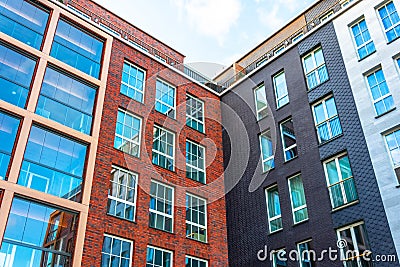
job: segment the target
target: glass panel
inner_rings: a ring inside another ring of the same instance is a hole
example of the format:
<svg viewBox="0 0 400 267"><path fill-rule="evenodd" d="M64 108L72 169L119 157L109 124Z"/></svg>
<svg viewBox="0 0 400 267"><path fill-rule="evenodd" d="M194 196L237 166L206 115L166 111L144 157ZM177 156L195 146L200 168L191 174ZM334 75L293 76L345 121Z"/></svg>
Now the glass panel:
<svg viewBox="0 0 400 267"><path fill-rule="evenodd" d="M266 117L268 112L266 108L268 104L267 105L266 93L264 85L263 85L255 89L255 102L257 117L258 120L260 120L265 117Z"/></svg>
<svg viewBox="0 0 400 267"><path fill-rule="evenodd" d="M4 180L6 175L10 160L11 155L14 145L19 125L20 120L14 117L0 111L0 141L1 139L0 146L0 180Z"/></svg>
<svg viewBox="0 0 400 267"><path fill-rule="evenodd" d="M56 33L50 55L75 68L83 72L96 78L99 78L101 61L103 48L103 42L68 22L63 20L60 20L57 27Z"/></svg>
<svg viewBox="0 0 400 267"><path fill-rule="evenodd" d="M143 88L144 80L144 75L145 77L144 71L143 71L135 66L127 62L124 62L122 77L121 88L121 93L139 102L143 102L143 98L144 86Z"/></svg>
<svg viewBox="0 0 400 267"><path fill-rule="evenodd" d="M304 189L301 177L299 174L298 176L289 179L289 183L291 195L292 206L295 217L295 223L298 222L302 221L308 218L307 209L305 206L306 204Z"/></svg>
<svg viewBox="0 0 400 267"><path fill-rule="evenodd" d="M277 106L278 108L288 103L289 101L287 88L285 76L285 74L284 72L274 77L274 84L277 102ZM282 100L282 101L279 100L283 99Z"/></svg>
<svg viewBox="0 0 400 267"><path fill-rule="evenodd" d="M70 262L73 251L73 245L75 236L77 215L72 213L56 209L45 205L19 198L14 198L8 220L0 253L3 255L7 266L67 266L66 263Z"/></svg>
<svg viewBox="0 0 400 267"><path fill-rule="evenodd" d="M269 130L268 132L264 133L260 136L261 150L263 167L263 171L266 171L274 167L273 150L273 146L272 141Z"/></svg>
<svg viewBox="0 0 400 267"><path fill-rule="evenodd" d="M296 138L292 119L281 124L282 137L282 141L284 150L285 160L287 161L294 158L295 157L297 157L297 151Z"/></svg>
<svg viewBox="0 0 400 267"><path fill-rule="evenodd" d="M168 117L175 118L175 88L160 80L157 80L156 85L156 97L155 110L168 116Z"/></svg>
<svg viewBox="0 0 400 267"><path fill-rule="evenodd" d="M108 236L104 236L102 254L102 261L101 266L107 266L105 267L114 266L119 267L126 266L130 266L131 258L132 242L121 239L116 237Z"/></svg>
<svg viewBox="0 0 400 267"><path fill-rule="evenodd" d="M154 131L153 132L154 136L153 141L153 151L152 160L153 164L157 165L169 170L173 171L174 167L174 149L175 144L174 141L175 135L163 129L158 127L154 127Z"/></svg>
<svg viewBox="0 0 400 267"><path fill-rule="evenodd" d="M138 157L140 156L140 146L141 124L141 119L128 113L125 111L119 110L117 116L116 130L115 134L114 145L115 148L120 150L133 156Z"/></svg>
<svg viewBox="0 0 400 267"><path fill-rule="evenodd" d="M42 43L44 32L46 28L49 15L49 11L35 5L28 1L18 0L0 0L0 31L28 45L37 49L40 49Z"/></svg>
<svg viewBox="0 0 400 267"><path fill-rule="evenodd" d="M87 146L81 144L46 130L33 126L29 137L20 174L18 180L18 184L60 197L69 199L75 201L79 201L85 163Z"/></svg>

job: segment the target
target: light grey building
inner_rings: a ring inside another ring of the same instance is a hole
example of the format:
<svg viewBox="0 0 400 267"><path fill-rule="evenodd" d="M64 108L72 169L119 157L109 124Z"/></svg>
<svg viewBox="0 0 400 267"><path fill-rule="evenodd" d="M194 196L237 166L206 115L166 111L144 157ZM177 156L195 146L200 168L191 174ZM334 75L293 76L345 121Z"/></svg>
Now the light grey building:
<svg viewBox="0 0 400 267"><path fill-rule="evenodd" d="M400 0L364 0L351 2L347 11L336 17L333 21L340 47L344 60L356 104L380 190L398 255L400 251L400 161L400 34Z"/></svg>

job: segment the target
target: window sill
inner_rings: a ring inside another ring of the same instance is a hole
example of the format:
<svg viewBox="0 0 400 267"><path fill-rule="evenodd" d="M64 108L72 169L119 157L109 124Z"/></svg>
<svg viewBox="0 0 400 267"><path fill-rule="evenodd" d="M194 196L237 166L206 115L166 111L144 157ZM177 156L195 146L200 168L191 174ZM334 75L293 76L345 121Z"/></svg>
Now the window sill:
<svg viewBox="0 0 400 267"><path fill-rule="evenodd" d="M143 102L141 102L139 101L133 98L132 98L129 96L120 92L120 95L129 100L134 102L135 103L141 104L141 105L145 106L144 100Z"/></svg>
<svg viewBox="0 0 400 267"><path fill-rule="evenodd" d="M123 151L117 148L116 149L113 145L113 148L114 150L124 154L125 155L127 155L134 158L139 159L140 159L140 155L138 156L133 155Z"/></svg>
<svg viewBox="0 0 400 267"><path fill-rule="evenodd" d="M176 233L167 231L162 229L157 228L149 226L150 229L155 229L153 230L159 231L173 235L176 235Z"/></svg>
<svg viewBox="0 0 400 267"><path fill-rule="evenodd" d="M270 236L283 232L283 228L280 229L273 232L269 232L268 235L269 236Z"/></svg>
<svg viewBox="0 0 400 267"><path fill-rule="evenodd" d="M400 188L400 184L396 186L394 187L396 188Z"/></svg>
<svg viewBox="0 0 400 267"><path fill-rule="evenodd" d="M304 220L293 224L292 227L294 227L308 222L309 220L309 218L308 218Z"/></svg>
<svg viewBox="0 0 400 267"><path fill-rule="evenodd" d="M387 46L388 45L394 42L398 39L400 38L400 36L398 36L392 40L387 42Z"/></svg>
<svg viewBox="0 0 400 267"><path fill-rule="evenodd" d="M284 160L286 161L282 164L286 164L293 161L298 158L298 155L288 160Z"/></svg>
<svg viewBox="0 0 400 267"><path fill-rule="evenodd" d="M336 208L332 209L331 213L333 213L341 210L354 205L359 204L359 200L358 200L351 202Z"/></svg>
<svg viewBox="0 0 400 267"><path fill-rule="evenodd" d="M114 215L107 212L107 216L109 216L116 219L123 220L123 221L135 224L138 224L136 223L138 222L134 221L124 218L119 217Z"/></svg>
<svg viewBox="0 0 400 267"><path fill-rule="evenodd" d="M276 110L276 111L280 110L289 105L290 102L287 102L287 103L279 107L277 105Z"/></svg>
<svg viewBox="0 0 400 267"><path fill-rule="evenodd" d="M266 115L266 116L260 119L256 118L257 122L258 123L259 123L269 117L269 115Z"/></svg>
<svg viewBox="0 0 400 267"><path fill-rule="evenodd" d="M387 114L392 112L392 111L396 110L396 107L393 107L393 108L379 115L375 116L375 119L378 119L383 116Z"/></svg>
<svg viewBox="0 0 400 267"><path fill-rule="evenodd" d="M206 131L202 132L200 131L187 125L188 124L185 124L185 128L186 126L187 128L192 130L196 132L205 136L206 136L208 135L204 132Z"/></svg>
<svg viewBox="0 0 400 267"><path fill-rule="evenodd" d="M161 170L165 170L175 174L177 173L174 167L174 170L171 170L161 166L154 163L152 163L152 165L157 167L161 169Z"/></svg>
<svg viewBox="0 0 400 267"><path fill-rule="evenodd" d="M187 237L185 238L188 240L189 240L202 244L206 245L210 245L207 241L205 242L198 240Z"/></svg>
<svg viewBox="0 0 400 267"><path fill-rule="evenodd" d="M314 90L321 86L322 85L328 82L329 80L330 82L330 76L327 80L319 84L314 87L310 88L306 87L308 88L307 92L309 93Z"/></svg>
<svg viewBox="0 0 400 267"><path fill-rule="evenodd" d="M197 183L201 185L207 185L207 181L205 181L205 183L195 180L189 177L185 176L185 178L186 178Z"/></svg>
<svg viewBox="0 0 400 267"><path fill-rule="evenodd" d="M369 54L362 58L360 58L359 57L358 62L360 62L372 55L376 53L376 49L375 51Z"/></svg>
<svg viewBox="0 0 400 267"><path fill-rule="evenodd" d="M157 113L162 115L166 117L166 118L173 119L171 120L177 121L176 116L176 115L173 117L171 117L166 114L162 113L159 111L157 111L154 107L154 111L157 112ZM175 112L176 114L176 109Z"/></svg>
<svg viewBox="0 0 400 267"><path fill-rule="evenodd" d="M265 170L265 172L263 169L262 174L267 174L275 169L275 167L271 168L269 170Z"/></svg>
<svg viewBox="0 0 400 267"><path fill-rule="evenodd" d="M326 141L323 141L325 142L319 144L318 147L320 147L335 140L340 138L344 136L343 132L342 134L340 134Z"/></svg>

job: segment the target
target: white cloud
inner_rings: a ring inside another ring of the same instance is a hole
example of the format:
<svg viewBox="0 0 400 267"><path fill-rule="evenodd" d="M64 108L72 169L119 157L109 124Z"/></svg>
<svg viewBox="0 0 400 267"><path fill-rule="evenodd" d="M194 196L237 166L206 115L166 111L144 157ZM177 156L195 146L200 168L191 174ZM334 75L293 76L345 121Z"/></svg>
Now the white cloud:
<svg viewBox="0 0 400 267"><path fill-rule="evenodd" d="M180 15L183 9L184 16L188 21L199 33L216 38L220 46L222 46L232 26L236 23L240 16L242 8L240 0L171 0L180 10Z"/></svg>
<svg viewBox="0 0 400 267"><path fill-rule="evenodd" d="M283 26L285 22L285 19L280 11L280 7L278 4L274 4L272 8L273 9L267 9L263 7L257 8L256 13L257 11L259 21L264 25L268 27L271 30L276 30Z"/></svg>

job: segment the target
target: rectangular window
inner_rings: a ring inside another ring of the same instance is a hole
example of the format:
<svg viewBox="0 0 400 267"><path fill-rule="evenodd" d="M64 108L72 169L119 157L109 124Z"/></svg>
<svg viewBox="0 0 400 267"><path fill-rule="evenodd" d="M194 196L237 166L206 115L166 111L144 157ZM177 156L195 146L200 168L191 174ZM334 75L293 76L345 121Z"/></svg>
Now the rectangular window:
<svg viewBox="0 0 400 267"><path fill-rule="evenodd" d="M159 166L172 171L174 170L175 138L175 134L158 126L154 126L153 137L152 159L152 163Z"/></svg>
<svg viewBox="0 0 400 267"><path fill-rule="evenodd" d="M332 16L333 16L334 12L332 11L330 11L324 15L320 18L320 21L321 23L326 20Z"/></svg>
<svg viewBox="0 0 400 267"><path fill-rule="evenodd" d="M347 7L353 0L344 0L346 1L342 1L341 6L343 8Z"/></svg>
<svg viewBox="0 0 400 267"><path fill-rule="evenodd" d="M357 267L368 267L372 266L370 262L365 260L362 256L368 256L369 246L366 235L363 223L359 223L354 225L350 226L337 230L337 235L338 241L345 240L347 245L343 248L340 249L341 254L341 259L343 260L344 266L348 267L352 266Z"/></svg>
<svg viewBox="0 0 400 267"><path fill-rule="evenodd" d="M132 261L131 256L132 258L133 243L132 241L113 236L109 235L104 235L103 245L102 250L101 267L127 267L132 265Z"/></svg>
<svg viewBox="0 0 400 267"><path fill-rule="evenodd" d="M43 83L41 88L40 95L36 111L37 114L55 121L86 134L90 134L91 132L93 112L96 95L96 89L80 81L72 76L62 73L54 68L47 68Z"/></svg>
<svg viewBox="0 0 400 267"><path fill-rule="evenodd" d="M143 103L144 89L145 75L145 71L128 62L124 62L123 68L121 85L120 92L125 95L139 102Z"/></svg>
<svg viewBox="0 0 400 267"><path fill-rule="evenodd" d="M36 64L36 60L30 58L5 46L0 43L0 99L17 106L22 108L25 107L26 101L30 90L32 79Z"/></svg>
<svg viewBox="0 0 400 267"><path fill-rule="evenodd" d="M0 146L0 180L5 180L10 161L11 156L16 138L20 122L20 120L14 117L0 111L0 141L1 139Z"/></svg>
<svg viewBox="0 0 400 267"><path fill-rule="evenodd" d="M342 130L340 121L338 115L334 98L331 96L316 104L312 107L314 116L314 120L317 131L319 142L323 143L341 134L342 134Z"/></svg>
<svg viewBox="0 0 400 267"><path fill-rule="evenodd" d="M186 237L192 239L203 242L207 242L207 209L206 200L195 196L190 194L186 194Z"/></svg>
<svg viewBox="0 0 400 267"><path fill-rule="evenodd" d="M292 42L293 44L298 42L299 41L304 37L304 33L302 32L299 33L292 38Z"/></svg>
<svg viewBox="0 0 400 267"><path fill-rule="evenodd" d="M314 264L315 252L313 255L314 258L312 258L311 251L311 240L309 240L297 244L297 248L299 255L299 261L300 267L310 267L314 266Z"/></svg>
<svg viewBox="0 0 400 267"><path fill-rule="evenodd" d="M201 259L190 256L186 256L185 259L185 267L208 267L208 261Z"/></svg>
<svg viewBox="0 0 400 267"><path fill-rule="evenodd" d="M99 78L103 48L103 42L92 35L81 29L62 19L58 23L54 40L50 55L55 58L95 78Z"/></svg>
<svg viewBox="0 0 400 267"><path fill-rule="evenodd" d="M186 177L191 179L205 184L206 183L205 160L205 148L202 146L196 143L187 140L186 143Z"/></svg>
<svg viewBox="0 0 400 267"><path fill-rule="evenodd" d="M87 146L70 139L33 125L30 133L19 178L17 183L23 186L59 197L75 201L80 201L86 155L87 150Z"/></svg>
<svg viewBox="0 0 400 267"><path fill-rule="evenodd" d="M173 224L174 192L173 188L155 181L151 181L150 194L150 209L149 207L150 215L150 221L149 225L154 228L173 233Z"/></svg>
<svg viewBox="0 0 400 267"><path fill-rule="evenodd" d="M397 130L385 136L386 143L392 160L392 161L395 168L400 167L400 130Z"/></svg>
<svg viewBox="0 0 400 267"><path fill-rule="evenodd" d="M283 44L282 46L281 46L274 50L274 55L278 55L282 52L284 51L285 47Z"/></svg>
<svg viewBox="0 0 400 267"><path fill-rule="evenodd" d="M358 197L354 180L348 156L349 155L345 154L329 160L324 163L324 169L329 192L333 209L334 209L352 202L356 201Z"/></svg>
<svg viewBox="0 0 400 267"><path fill-rule="evenodd" d="M24 199L15 197L12 203L10 214L8 219L3 241L1 245L0 254L5 262L0 262L4 266L71 266L75 243L75 236L77 225L77 214L66 211Z"/></svg>
<svg viewBox="0 0 400 267"><path fill-rule="evenodd" d="M285 248L284 248L272 252L272 267L286 267L287 265L287 259L286 252Z"/></svg>
<svg viewBox="0 0 400 267"><path fill-rule="evenodd" d="M306 203L305 194L302 179L300 174L288 179L291 203L293 214L293 216L294 224L299 223L308 219L308 211Z"/></svg>
<svg viewBox="0 0 400 267"><path fill-rule="evenodd" d="M365 19L363 19L352 26L351 25L351 29L357 52L359 59L362 59L366 57L372 53L376 51L374 43L370 35Z"/></svg>
<svg viewBox="0 0 400 267"><path fill-rule="evenodd" d="M278 188L279 187L275 186L270 188L266 189L267 209L268 217L269 229L270 233L272 233L280 230L283 228L282 221L280 203Z"/></svg>
<svg viewBox="0 0 400 267"><path fill-rule="evenodd" d="M273 145L271 136L271 132L268 130L260 135L260 143L262 160L262 164L263 172L265 172L273 168L274 168L274 160Z"/></svg>
<svg viewBox="0 0 400 267"><path fill-rule="evenodd" d="M255 100L255 104L257 116L257 120L260 120L264 118L268 115L268 111L267 109L268 105L266 95L265 86L263 85L261 85L254 90Z"/></svg>
<svg viewBox="0 0 400 267"><path fill-rule="evenodd" d="M326 66L324 56L322 50L322 48L320 47L310 53L303 58L303 65L306 77L308 89L310 90L323 83L329 79L329 77Z"/></svg>
<svg viewBox="0 0 400 267"><path fill-rule="evenodd" d="M0 31L36 49L40 49L49 16L49 11L44 8L29 1L19 0L0 0Z"/></svg>
<svg viewBox="0 0 400 267"><path fill-rule="evenodd" d="M156 86L156 97L155 110L172 118L175 118L175 98L176 88L163 81L159 79L157 79Z"/></svg>
<svg viewBox="0 0 400 267"><path fill-rule="evenodd" d="M150 246L148 246L147 249L146 263L146 267L172 267L173 257L173 252L171 251Z"/></svg>
<svg viewBox="0 0 400 267"><path fill-rule="evenodd" d="M298 155L297 145L296 141L296 137L295 133L292 119L290 119L280 124L282 142L284 153L285 162L286 161L288 161L297 157Z"/></svg>
<svg viewBox="0 0 400 267"><path fill-rule="evenodd" d="M373 101L375 111L378 116L383 114L388 111L394 108L394 101L388 86L386 82L384 74L381 68L372 73L367 76L367 80Z"/></svg>
<svg viewBox="0 0 400 267"><path fill-rule="evenodd" d="M385 32L387 38L389 42L390 42L399 37L400 35L400 19L393 1L390 1L383 6L378 9L378 12L380 16Z"/></svg>
<svg viewBox="0 0 400 267"><path fill-rule="evenodd" d="M186 125L200 132L204 133L204 102L199 99L188 94L186 96Z"/></svg>
<svg viewBox="0 0 400 267"><path fill-rule="evenodd" d="M119 110L118 112L117 119L115 136L114 145L115 148L120 150L133 156L138 157L140 156L141 129L142 120L139 118L127 112L128 111Z"/></svg>
<svg viewBox="0 0 400 267"><path fill-rule="evenodd" d="M109 191L108 200L108 214L127 220L134 221L135 219L136 208L137 186L138 175L124 169L113 166L113 169L111 173L111 187Z"/></svg>
<svg viewBox="0 0 400 267"><path fill-rule="evenodd" d="M285 76L285 72L282 72L277 75L274 76L273 79L274 86L276 97L277 108L279 108L289 103L289 99L286 81Z"/></svg>

